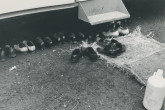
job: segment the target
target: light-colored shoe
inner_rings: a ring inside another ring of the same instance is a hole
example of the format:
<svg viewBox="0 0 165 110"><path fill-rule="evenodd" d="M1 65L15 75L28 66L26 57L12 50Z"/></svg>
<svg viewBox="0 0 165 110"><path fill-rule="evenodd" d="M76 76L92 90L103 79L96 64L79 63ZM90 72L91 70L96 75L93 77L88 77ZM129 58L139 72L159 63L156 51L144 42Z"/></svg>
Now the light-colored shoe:
<svg viewBox="0 0 165 110"><path fill-rule="evenodd" d="M107 25L105 31L102 32L102 34L106 37L115 37L119 36L119 33L116 27L116 23L117 22L113 21L108 24Z"/></svg>
<svg viewBox="0 0 165 110"><path fill-rule="evenodd" d="M127 26L126 20L121 20L123 21L119 21L117 22L118 28L117 29L120 35L125 35L129 34L129 28Z"/></svg>
<svg viewBox="0 0 165 110"><path fill-rule="evenodd" d="M115 37L119 36L119 34L118 30L110 30L107 32L103 32L102 34L106 37Z"/></svg>
<svg viewBox="0 0 165 110"><path fill-rule="evenodd" d="M36 47L32 41L23 41L24 45L27 47L30 52L32 52L36 50Z"/></svg>
<svg viewBox="0 0 165 110"><path fill-rule="evenodd" d="M118 30L119 34L125 35L129 34L129 30L128 27L119 27Z"/></svg>
<svg viewBox="0 0 165 110"><path fill-rule="evenodd" d="M19 52L25 53L28 52L28 49L26 45L22 42L16 45L14 45L14 49Z"/></svg>

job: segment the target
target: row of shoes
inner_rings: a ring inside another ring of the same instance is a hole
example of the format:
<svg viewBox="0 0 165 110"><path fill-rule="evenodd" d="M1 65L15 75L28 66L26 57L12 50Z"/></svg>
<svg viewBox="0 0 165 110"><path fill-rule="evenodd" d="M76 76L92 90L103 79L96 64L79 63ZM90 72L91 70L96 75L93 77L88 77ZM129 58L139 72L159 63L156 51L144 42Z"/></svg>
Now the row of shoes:
<svg viewBox="0 0 165 110"><path fill-rule="evenodd" d="M75 32L67 33L60 32L56 33L51 37L48 36L43 38L39 37L35 38L34 43L31 41L25 41L21 42L13 47L9 45L7 45L3 48L0 48L0 61L5 61L7 56L11 58L16 57L16 51L21 53L34 52L36 49L36 47L42 49L46 48L44 47L50 47L54 45L52 44L58 44L70 41L73 43L75 43L81 41L86 41L86 39L89 43L92 42L96 41L96 38L98 34L94 33L92 33L85 35L84 33L80 32ZM120 34L125 35L129 33L128 25L128 21L127 20L123 20L121 21L115 21L108 23L110 24L105 24L107 25L103 31L102 33L99 33L99 37L102 39L98 42L106 43L101 41L105 40L101 38L103 38L119 36ZM92 49L92 47L88 48L85 50L90 50L93 54L94 52ZM90 52L87 52L86 56L89 56L90 58ZM75 53L76 55L77 53L78 52L73 52L73 57ZM103 50L99 52L105 53ZM117 44L119 43L115 43L115 45ZM114 47L116 46L111 46ZM78 51L77 49L76 51ZM73 58L74 60L74 57Z"/></svg>
<svg viewBox="0 0 165 110"><path fill-rule="evenodd" d="M35 43L37 47L38 48L42 49L46 47L50 47L54 45L60 44L60 43L64 44L63 43L71 41L71 42L75 43L79 41L86 40L85 36L86 37L82 32L72 33L74 32L70 33L67 33L65 34L61 32L57 33L56 33L51 37L48 36L43 38L39 37L38 36L35 40Z"/></svg>
<svg viewBox="0 0 165 110"><path fill-rule="evenodd" d="M74 49L72 52L71 58L71 62L74 63L78 62L80 59L80 58L84 57L88 57L91 61L96 61L98 59L98 55L97 54L92 47L86 47L88 48L82 47L80 48Z"/></svg>
<svg viewBox="0 0 165 110"><path fill-rule="evenodd" d="M122 44L116 40L114 39L109 40L111 41L105 41L107 40L100 42L100 41L96 43L101 46L103 47L98 47L97 50L100 54L103 54L108 56L112 58L117 58L115 57L119 56L126 51L126 46L123 44ZM86 56L92 61L96 61L99 57L96 52L92 47L88 47L86 48L82 46L83 47L75 49L72 51L71 58L71 62L73 63L77 63L80 59L81 58L84 56Z"/></svg>
<svg viewBox="0 0 165 110"><path fill-rule="evenodd" d="M102 33L100 33L106 37L116 37L121 35L125 35L129 34L129 30L128 26L130 22L130 20L126 19L118 21L113 21L107 24L106 25Z"/></svg>
<svg viewBox="0 0 165 110"><path fill-rule="evenodd" d="M20 42L19 44L14 45L14 47L13 47L10 45L5 45L5 47L4 48L0 48L0 61L5 61L7 57L12 58L16 57L17 55L16 51L19 52L23 53L27 53L29 50L29 52L33 52L37 49L36 48L33 42L31 41L22 41L24 42Z"/></svg>
<svg viewBox="0 0 165 110"><path fill-rule="evenodd" d="M79 41L83 41L81 40L85 41L87 39L85 35L81 32L71 33L67 33L65 34L61 32L57 33L56 33L51 37L43 37L45 38L38 37L35 39L35 43L37 47L38 48L42 49L46 47L50 47L54 45L56 45L62 43L62 44L66 42L70 42L71 41L73 43L77 43Z"/></svg>
<svg viewBox="0 0 165 110"><path fill-rule="evenodd" d="M48 36L43 38L39 37L36 37L34 40L34 44L33 41L23 41L18 44L16 44L12 47L11 45L5 45L5 47L4 48L0 48L0 61L4 61L8 58L6 57L13 58L17 56L17 52L21 53L25 53L26 54L28 52L32 53L33 52L37 49L36 48L40 49L44 49L46 47L50 47L54 45L52 44L56 44L63 43L66 41L70 41L69 40L73 42L76 42L77 41L76 36L78 36L79 40L82 39L80 40L85 40L85 36L84 34L80 32L74 33L67 34L69 37L67 40L64 34L65 33L60 32L58 33L56 33L51 37Z"/></svg>

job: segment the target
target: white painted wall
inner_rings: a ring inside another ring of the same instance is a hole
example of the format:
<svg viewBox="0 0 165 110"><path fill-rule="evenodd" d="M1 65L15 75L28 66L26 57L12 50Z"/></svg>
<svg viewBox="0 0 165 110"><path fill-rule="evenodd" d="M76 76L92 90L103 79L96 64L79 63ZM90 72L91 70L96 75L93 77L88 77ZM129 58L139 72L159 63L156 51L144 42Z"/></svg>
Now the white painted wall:
<svg viewBox="0 0 165 110"><path fill-rule="evenodd" d="M12 12L23 10L31 9L36 8L45 7L52 6L61 5L75 3L75 0L0 0L0 14L2 14Z"/></svg>

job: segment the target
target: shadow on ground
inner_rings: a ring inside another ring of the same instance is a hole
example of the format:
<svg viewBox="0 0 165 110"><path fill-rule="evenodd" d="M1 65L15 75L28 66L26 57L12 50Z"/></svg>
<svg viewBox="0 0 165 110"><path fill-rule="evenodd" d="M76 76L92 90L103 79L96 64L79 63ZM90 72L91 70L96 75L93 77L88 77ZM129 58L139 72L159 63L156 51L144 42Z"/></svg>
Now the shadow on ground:
<svg viewBox="0 0 165 110"><path fill-rule="evenodd" d="M111 109L114 110L133 110L139 108L138 110L143 110L142 101L144 90L141 85L136 82L133 77L130 76L123 72L122 73L116 68L111 67L107 66L105 62L101 60L95 62L91 62L88 58L82 58L79 63L73 64L69 61L71 53L63 50L68 50L69 44L63 44L65 45L58 46L42 51L37 51L35 54L21 55L14 59L11 59L5 62L0 64L1 73L0 82L0 102L0 106L1 110L56 110L60 110L64 109L69 110L107 110ZM13 66L17 66L17 69L9 72L9 68Z"/></svg>

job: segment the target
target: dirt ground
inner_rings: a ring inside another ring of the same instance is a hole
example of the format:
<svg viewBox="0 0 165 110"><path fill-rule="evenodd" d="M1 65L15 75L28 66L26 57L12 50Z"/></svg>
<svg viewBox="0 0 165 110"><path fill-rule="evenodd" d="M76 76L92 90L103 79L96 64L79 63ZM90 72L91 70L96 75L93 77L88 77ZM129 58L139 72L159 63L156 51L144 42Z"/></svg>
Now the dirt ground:
<svg viewBox="0 0 165 110"><path fill-rule="evenodd" d="M121 71L117 68L114 68L109 65L107 65L105 61L99 60L95 62L91 62L88 58L82 58L79 63L73 64L70 61L70 57L71 53L68 51L71 46L74 47L77 45L71 45L69 43L65 43L57 46L53 46L52 48L43 50L43 51L37 49L36 53L26 54L28 55L18 54L17 58L9 59L4 62L0 62L0 110L145 110L142 104L145 88L134 79L134 77L125 72ZM54 28L60 26L59 24L54 27L56 22L49 23L50 21L54 21L56 17L51 15L51 18L49 14L53 14L55 12L49 12L42 15L38 14L29 16L14 18L8 21L8 19L0 21L0 45L2 46L8 43L13 44L20 41L24 39L31 39L35 36L39 35L44 36L51 33L60 30L58 29L54 30ZM125 1L126 5L132 16L132 23L130 26L131 32L139 24L142 28L144 34L148 34L151 30L155 34L154 39L159 41L165 43L165 9L165 5L164 1L156 0L151 2L146 0L139 3L135 2ZM16 69L12 71L8 70L15 65ZM66 26L67 22L63 21ZM68 16L72 16L69 12ZM68 29L68 27L62 26Z"/></svg>

